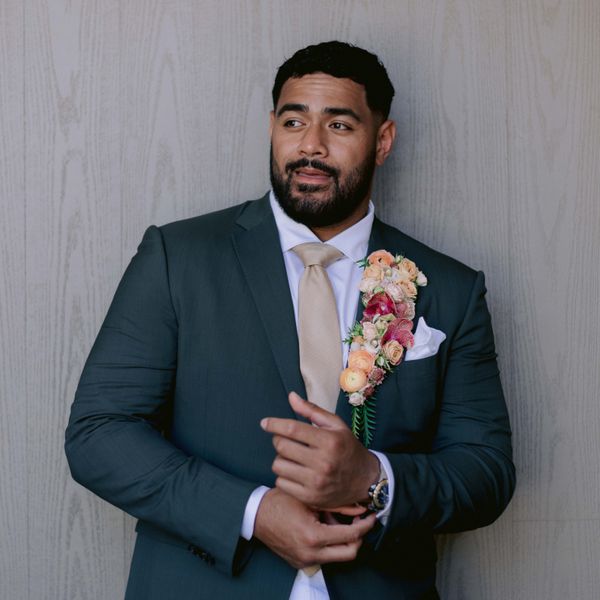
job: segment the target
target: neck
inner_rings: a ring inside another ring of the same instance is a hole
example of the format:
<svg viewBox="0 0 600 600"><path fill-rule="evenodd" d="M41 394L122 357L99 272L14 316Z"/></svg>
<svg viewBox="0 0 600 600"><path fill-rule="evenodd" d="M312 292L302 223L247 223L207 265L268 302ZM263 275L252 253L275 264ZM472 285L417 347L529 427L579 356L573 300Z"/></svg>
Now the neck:
<svg viewBox="0 0 600 600"><path fill-rule="evenodd" d="M369 200L370 196L369 194L361 203L354 212L342 221L329 226L321 227L314 227L310 230L318 237L320 241L325 242L331 239L345 230L352 226L365 217L368 212Z"/></svg>

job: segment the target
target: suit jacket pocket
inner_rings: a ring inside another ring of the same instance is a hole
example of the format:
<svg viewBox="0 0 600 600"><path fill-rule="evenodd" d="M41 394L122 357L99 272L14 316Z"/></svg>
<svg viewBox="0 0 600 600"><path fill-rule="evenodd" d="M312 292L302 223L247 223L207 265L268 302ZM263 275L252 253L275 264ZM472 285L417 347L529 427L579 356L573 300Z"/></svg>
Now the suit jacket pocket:
<svg viewBox="0 0 600 600"><path fill-rule="evenodd" d="M430 443L436 414L438 380L439 376L439 364L437 355L423 359L401 363L380 387L376 394L377 426L376 440L382 449L404 451L425 451Z"/></svg>

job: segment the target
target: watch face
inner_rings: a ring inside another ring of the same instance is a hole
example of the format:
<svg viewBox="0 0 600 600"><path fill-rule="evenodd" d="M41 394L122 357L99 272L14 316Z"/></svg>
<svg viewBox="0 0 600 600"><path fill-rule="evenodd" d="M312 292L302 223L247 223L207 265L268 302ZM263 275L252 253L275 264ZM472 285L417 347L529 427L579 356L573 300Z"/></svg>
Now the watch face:
<svg viewBox="0 0 600 600"><path fill-rule="evenodd" d="M386 507L389 500L389 489L388 484L386 484L382 486L380 490L377 498L377 502L382 508Z"/></svg>

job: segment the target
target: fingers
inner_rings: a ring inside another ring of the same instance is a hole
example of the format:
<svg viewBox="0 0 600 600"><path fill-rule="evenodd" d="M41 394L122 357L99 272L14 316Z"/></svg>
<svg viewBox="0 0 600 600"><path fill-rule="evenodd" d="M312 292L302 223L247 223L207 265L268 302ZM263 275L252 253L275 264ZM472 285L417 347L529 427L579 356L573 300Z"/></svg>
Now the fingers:
<svg viewBox="0 0 600 600"><path fill-rule="evenodd" d="M308 401L302 398L295 392L290 392L288 399L293 410L298 414L308 419L314 424L320 427L335 428L339 426L339 418L335 415Z"/></svg>
<svg viewBox="0 0 600 600"><path fill-rule="evenodd" d="M359 504L349 505L328 509L328 512L332 513L336 513L348 516L358 516L363 514L367 511L367 507Z"/></svg>
<svg viewBox="0 0 600 600"><path fill-rule="evenodd" d="M293 419L285 419L272 417L262 419L260 423L261 427L267 432L273 434L307 445L314 445L317 443L319 430L310 425Z"/></svg>
<svg viewBox="0 0 600 600"><path fill-rule="evenodd" d="M310 477L310 471L304 466L295 462L286 459L279 455L275 459L272 465L272 471L281 478L292 481L301 485L305 481Z"/></svg>
<svg viewBox="0 0 600 600"><path fill-rule="evenodd" d="M315 454L314 449L306 445L278 435L273 435L272 442L278 456L302 465L310 465L314 463L315 459Z"/></svg>
<svg viewBox="0 0 600 600"><path fill-rule="evenodd" d="M364 536L375 524L376 518L373 513L362 519L357 517L351 525L339 524L320 524L317 530L318 534L317 543L323 548L355 543L360 541Z"/></svg>

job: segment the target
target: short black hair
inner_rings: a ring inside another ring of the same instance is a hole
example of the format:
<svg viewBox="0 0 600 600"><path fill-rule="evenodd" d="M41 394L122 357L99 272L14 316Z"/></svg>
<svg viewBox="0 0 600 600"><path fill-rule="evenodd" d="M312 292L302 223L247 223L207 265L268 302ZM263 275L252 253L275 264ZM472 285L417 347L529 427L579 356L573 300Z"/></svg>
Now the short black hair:
<svg viewBox="0 0 600 600"><path fill-rule="evenodd" d="M356 46L341 41L330 41L308 46L297 51L293 56L285 61L278 69L272 90L273 104L275 109L284 83L289 79L319 72L339 78L347 78L365 87L367 104L372 111L378 113L387 119L395 91L384 66L376 55Z"/></svg>

